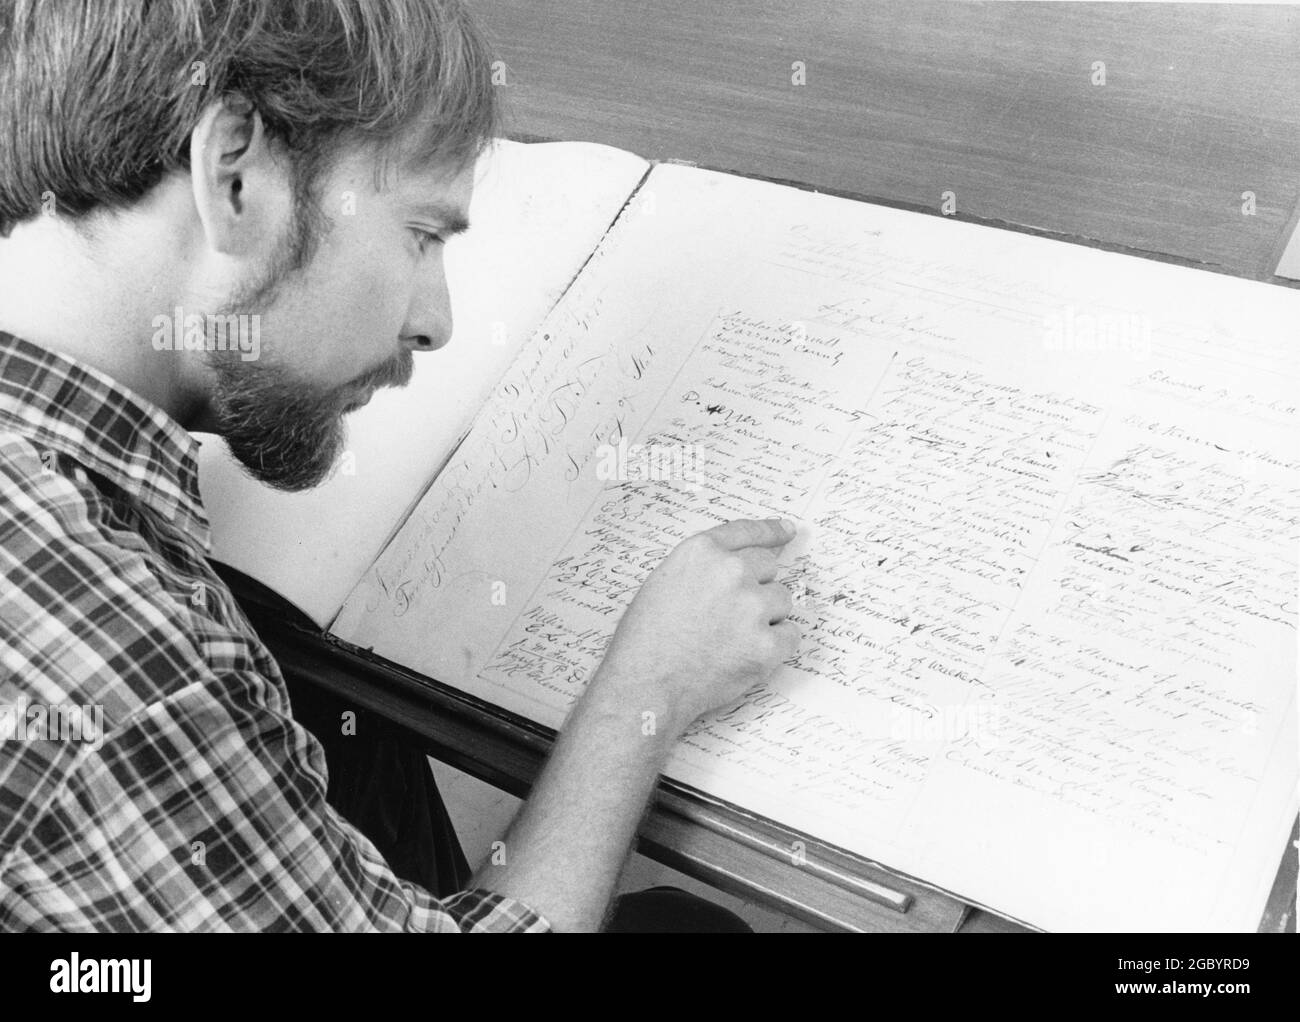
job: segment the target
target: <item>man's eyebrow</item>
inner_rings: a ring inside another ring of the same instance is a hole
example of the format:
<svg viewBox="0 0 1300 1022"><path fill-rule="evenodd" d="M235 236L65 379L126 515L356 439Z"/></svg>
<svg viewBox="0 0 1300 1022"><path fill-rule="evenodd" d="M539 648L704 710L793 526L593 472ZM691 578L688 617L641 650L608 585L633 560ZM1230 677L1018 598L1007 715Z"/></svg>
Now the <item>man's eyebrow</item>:
<svg viewBox="0 0 1300 1022"><path fill-rule="evenodd" d="M426 200L414 203L411 207L412 212L418 215L422 215L439 222L447 235L454 235L462 233L469 229L470 224L466 216L456 207L448 203L436 200Z"/></svg>

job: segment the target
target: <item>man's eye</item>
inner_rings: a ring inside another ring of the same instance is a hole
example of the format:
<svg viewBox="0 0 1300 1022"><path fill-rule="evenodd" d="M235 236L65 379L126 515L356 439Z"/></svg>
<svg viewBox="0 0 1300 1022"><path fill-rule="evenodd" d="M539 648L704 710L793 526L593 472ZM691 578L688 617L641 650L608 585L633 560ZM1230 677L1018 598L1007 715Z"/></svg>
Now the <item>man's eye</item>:
<svg viewBox="0 0 1300 1022"><path fill-rule="evenodd" d="M431 245L444 243L444 239L441 235L418 228L412 228L413 231L417 238L417 242L420 254L424 254Z"/></svg>

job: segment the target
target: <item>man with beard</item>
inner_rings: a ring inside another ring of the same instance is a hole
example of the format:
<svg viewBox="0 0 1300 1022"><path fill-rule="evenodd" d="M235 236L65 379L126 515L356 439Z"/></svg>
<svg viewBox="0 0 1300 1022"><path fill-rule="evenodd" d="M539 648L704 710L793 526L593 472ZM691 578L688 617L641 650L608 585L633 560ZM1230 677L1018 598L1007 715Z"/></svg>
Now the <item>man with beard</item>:
<svg viewBox="0 0 1300 1022"><path fill-rule="evenodd" d="M343 418L380 387L409 381L414 353L438 350L452 334L441 246L466 225L474 159L498 128L488 52L462 8L452 0L285 0L15 3L0 12L0 706L103 708L103 732L93 744L55 737L0 742L0 929L582 930L600 926L646 801L671 747L691 722L769 675L798 645L787 591L774 580L777 553L793 531L778 521L732 521L681 543L649 578L628 610L507 839L508 856L447 897L398 878L384 854L327 801L328 772L320 743L299 723L278 668L207 561L209 530L197 487L194 429L220 433L249 472L273 486L297 490L322 481L342 447ZM174 313L246 324L256 316L259 346L154 345L157 319ZM643 713L656 714L656 735L642 734Z"/></svg>

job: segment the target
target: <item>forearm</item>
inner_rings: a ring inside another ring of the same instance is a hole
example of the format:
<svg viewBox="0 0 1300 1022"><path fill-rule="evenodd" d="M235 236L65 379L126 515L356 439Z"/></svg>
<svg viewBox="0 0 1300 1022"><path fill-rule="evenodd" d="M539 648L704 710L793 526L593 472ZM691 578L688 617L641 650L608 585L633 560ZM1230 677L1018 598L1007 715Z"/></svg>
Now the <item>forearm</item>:
<svg viewBox="0 0 1300 1022"><path fill-rule="evenodd" d="M489 860L476 877L474 886L519 899L547 918L557 931L590 931L599 928L646 805L666 758L688 721L637 689L634 680L598 674L573 710L532 793L508 832L498 864Z"/></svg>

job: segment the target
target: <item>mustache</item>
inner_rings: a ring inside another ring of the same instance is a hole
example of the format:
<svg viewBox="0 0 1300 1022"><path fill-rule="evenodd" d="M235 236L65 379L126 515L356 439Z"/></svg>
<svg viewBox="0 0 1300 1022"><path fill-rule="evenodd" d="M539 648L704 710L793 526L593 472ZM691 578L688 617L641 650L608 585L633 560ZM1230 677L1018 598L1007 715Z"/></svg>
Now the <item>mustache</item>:
<svg viewBox="0 0 1300 1022"><path fill-rule="evenodd" d="M396 387L404 387L409 383L413 375L414 365L414 355L409 349L403 349L397 355L353 380L349 385L364 389L373 385L376 389L389 386Z"/></svg>

